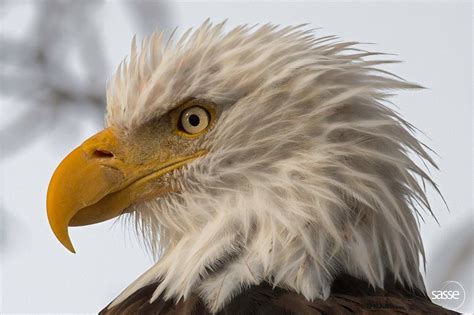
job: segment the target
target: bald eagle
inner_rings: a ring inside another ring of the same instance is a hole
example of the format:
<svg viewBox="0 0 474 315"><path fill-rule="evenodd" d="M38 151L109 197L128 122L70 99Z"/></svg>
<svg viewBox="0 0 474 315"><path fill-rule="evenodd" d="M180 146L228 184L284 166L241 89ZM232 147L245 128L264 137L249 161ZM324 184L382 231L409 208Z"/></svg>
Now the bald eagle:
<svg viewBox="0 0 474 315"><path fill-rule="evenodd" d="M207 21L195 30L188 30L176 43L156 33L144 39L139 50L134 38L129 59L122 62L107 88L106 128L83 143L62 161L51 178L47 196L47 214L53 233L66 248L74 252L67 227L92 224L121 216L132 221L147 248L158 261L103 310L104 314L275 314L418 313L450 313L430 302L419 270L425 259L418 221L423 212L433 215L425 193L425 182L437 187L428 174L412 158L436 167L425 146L414 137L414 128L386 104L394 90L420 88L376 66L394 61L374 58L378 53L357 49L357 42L339 42L335 36L318 37L304 26L282 28L274 25L240 26L226 32L223 23L215 25Z"/></svg>

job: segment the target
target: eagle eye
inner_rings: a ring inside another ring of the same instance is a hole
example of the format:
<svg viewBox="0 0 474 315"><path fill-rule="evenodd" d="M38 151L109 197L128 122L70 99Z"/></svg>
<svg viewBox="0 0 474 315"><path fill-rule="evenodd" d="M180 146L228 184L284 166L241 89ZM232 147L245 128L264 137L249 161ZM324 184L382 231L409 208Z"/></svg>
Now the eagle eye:
<svg viewBox="0 0 474 315"><path fill-rule="evenodd" d="M194 135L201 132L206 129L209 125L210 120L210 116L209 112L205 109L199 106L194 106L184 110L181 114L180 122L181 124L182 130L189 134Z"/></svg>

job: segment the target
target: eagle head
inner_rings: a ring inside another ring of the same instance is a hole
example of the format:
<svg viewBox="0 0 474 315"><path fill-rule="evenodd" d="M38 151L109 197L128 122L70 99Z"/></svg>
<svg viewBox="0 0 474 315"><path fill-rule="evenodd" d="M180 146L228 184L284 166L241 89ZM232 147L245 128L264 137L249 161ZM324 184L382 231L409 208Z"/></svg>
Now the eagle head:
<svg viewBox="0 0 474 315"><path fill-rule="evenodd" d="M303 26L281 28L270 24L258 27L240 26L226 32L223 23L216 25L206 22L195 30L189 30L176 42L164 41L162 33L144 39L139 49L133 39L130 58L123 62L107 86L106 128L83 143L63 160L52 177L47 196L47 211L50 224L59 241L70 250L74 250L68 235L68 227L92 224L119 216L132 221L147 247L159 259L151 268L125 290L113 303L118 303L139 288L156 282L152 301L158 297L180 300L197 293L212 311L217 311L245 287L264 282L298 292L310 300L328 297L333 279L342 272L365 280L375 287L383 287L387 274L406 286L424 290L419 268L424 256L417 220L421 211L432 213L424 191L424 181L434 185L429 176L412 159L416 158L435 166L424 146L413 135L414 128L386 104L393 90L419 87L376 67L394 61L377 59L376 53L358 49L356 42L342 42L331 36L318 38Z"/></svg>

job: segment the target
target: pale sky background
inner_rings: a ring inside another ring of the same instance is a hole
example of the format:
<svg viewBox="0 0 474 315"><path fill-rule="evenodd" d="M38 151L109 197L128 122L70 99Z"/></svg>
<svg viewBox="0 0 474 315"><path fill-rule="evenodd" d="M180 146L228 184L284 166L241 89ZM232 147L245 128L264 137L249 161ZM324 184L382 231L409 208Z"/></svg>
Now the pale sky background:
<svg viewBox="0 0 474 315"><path fill-rule="evenodd" d="M468 2L397 2L391 1L351 2L245 3L190 2L156 3L146 0L145 5L157 6L163 18L155 23L151 14L140 26L140 20L132 20L135 8L123 2L108 2L94 6L91 17L97 24L97 34L101 39L106 60L97 88L105 92L105 79L111 76L116 66L128 53L132 36L158 25L171 29L179 25L178 34L192 26L197 26L209 17L216 23L228 18L228 28L243 23L273 23L283 25L309 23L311 27L323 27L315 33L320 36L335 34L344 40L377 43L363 48L396 54L403 63L390 66L389 70L428 89L403 93L393 99L404 117L425 133L418 136L436 152L440 171L431 172L450 208L450 214L439 196L429 189L429 197L441 226L428 216L421 227L427 255L427 291L439 289L446 280L459 281L468 293L462 311L473 311L473 177L472 34L472 4ZM46 191L51 174L64 156L87 137L100 130L103 108L66 103L55 111L44 106L47 115L60 112L37 129L44 122L41 114L29 125L22 128L26 136L1 147L0 170L0 285L0 313L97 313L152 264L129 231L123 226L112 221L71 230L71 238L78 254L73 255L60 245L49 228L45 207ZM33 1L12 2L0 8L0 35L23 40L36 13ZM0 96L0 133L19 117L39 104L25 101L21 93L15 96L3 92ZM56 56L58 63L70 64L73 72L81 77L83 67L74 51L69 54ZM74 43L83 25L80 19L70 22L70 30L59 27L58 32L69 32L69 42ZM12 70L3 64L2 53L7 48L0 43L0 73ZM17 134L3 134L0 139L17 139ZM3 76L0 85L7 86L13 82ZM10 145L16 148L14 152L9 152Z"/></svg>

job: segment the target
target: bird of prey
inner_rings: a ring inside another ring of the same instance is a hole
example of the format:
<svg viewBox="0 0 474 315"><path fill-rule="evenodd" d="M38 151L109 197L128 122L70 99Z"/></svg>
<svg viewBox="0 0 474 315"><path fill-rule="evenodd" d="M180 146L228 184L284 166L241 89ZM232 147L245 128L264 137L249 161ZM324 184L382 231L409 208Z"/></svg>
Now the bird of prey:
<svg viewBox="0 0 474 315"><path fill-rule="evenodd" d="M47 196L47 213L52 230L63 245L74 253L67 227L92 224L120 216L130 221L148 250L157 258L157 262L104 309L101 314L373 314L450 314L429 301L419 269L425 262L418 220L423 213L433 215L425 193L425 182L437 187L418 161L436 167L425 146L415 138L413 126L398 115L388 103L393 91L420 87L377 67L393 61L376 57L381 54L360 49L357 42L343 42L332 36L318 38L305 26L283 27L273 25L239 26L226 32L225 23L215 24L207 21L196 29L187 31L178 41L166 40L158 33L145 38L139 48L133 39L130 57L119 66L107 87L106 128L85 141L62 161L51 178Z"/></svg>

